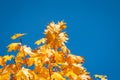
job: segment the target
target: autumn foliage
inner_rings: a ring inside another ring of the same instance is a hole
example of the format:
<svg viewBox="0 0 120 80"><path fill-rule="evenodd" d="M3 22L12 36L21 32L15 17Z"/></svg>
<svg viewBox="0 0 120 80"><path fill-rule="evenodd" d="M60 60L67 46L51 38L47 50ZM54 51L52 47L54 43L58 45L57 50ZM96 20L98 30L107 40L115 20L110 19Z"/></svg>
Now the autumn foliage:
<svg viewBox="0 0 120 80"><path fill-rule="evenodd" d="M7 46L8 50L8 52L17 52L16 57L13 53L13 55L10 55L0 56L0 66L2 66L0 69L0 80L92 80L92 79L89 74L86 70L82 65L84 62L84 58L80 56L73 55L67 47L66 48L65 42L67 42L68 38L68 36L65 31L64 33L62 30L64 30L66 28L66 24L62 21L57 24L56 24L53 22L50 23L47 27L44 32L45 35L46 36L41 39L36 41L35 44L39 46L35 49L32 49L26 45L22 44L22 38L20 38L26 34L23 34L19 33L12 36L11 39L20 39L20 42L14 42L10 44ZM10 61L10 59L12 63L7 64L7 61Z"/></svg>

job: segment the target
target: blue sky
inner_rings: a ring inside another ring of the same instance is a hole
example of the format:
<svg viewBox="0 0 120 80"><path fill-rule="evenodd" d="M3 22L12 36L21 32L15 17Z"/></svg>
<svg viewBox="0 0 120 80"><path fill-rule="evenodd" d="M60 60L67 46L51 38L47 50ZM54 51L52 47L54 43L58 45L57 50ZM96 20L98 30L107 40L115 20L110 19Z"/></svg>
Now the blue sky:
<svg viewBox="0 0 120 80"><path fill-rule="evenodd" d="M70 49L72 53L77 55L84 56L85 60L84 66L85 66L92 76L97 73L100 74L104 74L108 75L109 80L118 80L119 72L120 64L119 66L120 50L120 34L120 4L119 6L120 2L119 0L0 0L0 55L11 54L6 52L7 51L6 47L9 43L13 42L12 41L10 38L13 34L18 33L27 33L29 34L24 37L23 38L23 43L29 45L27 46L35 47L34 42L38 39L42 38L44 36L43 32L49 22L53 21L57 22L63 20L67 23L68 28L67 26L66 32L67 32L69 36L69 40L67 44L68 48ZM15 42L17 42L17 40L14 41Z"/></svg>

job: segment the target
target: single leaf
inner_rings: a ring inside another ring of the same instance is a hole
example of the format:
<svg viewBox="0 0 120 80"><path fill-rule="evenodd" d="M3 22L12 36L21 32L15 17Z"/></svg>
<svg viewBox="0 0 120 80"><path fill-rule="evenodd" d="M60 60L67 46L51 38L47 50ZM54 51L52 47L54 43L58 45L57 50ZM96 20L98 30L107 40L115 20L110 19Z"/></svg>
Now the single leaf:
<svg viewBox="0 0 120 80"><path fill-rule="evenodd" d="M0 80L10 80L10 72L8 72L6 73L0 74Z"/></svg>
<svg viewBox="0 0 120 80"><path fill-rule="evenodd" d="M3 57L3 58L5 62L12 59L14 56L12 55L8 56L10 55L6 55L4 56Z"/></svg>
<svg viewBox="0 0 120 80"><path fill-rule="evenodd" d="M66 28L66 23L63 21L59 22L58 21L58 25L60 25L60 27L62 30Z"/></svg>
<svg viewBox="0 0 120 80"><path fill-rule="evenodd" d="M14 35L10 38L12 39L13 39L13 40L25 35L25 34L18 33Z"/></svg>
<svg viewBox="0 0 120 80"><path fill-rule="evenodd" d="M51 80L65 80L65 79L60 73L56 72L54 72L51 77Z"/></svg>
<svg viewBox="0 0 120 80"><path fill-rule="evenodd" d="M22 67L22 69L18 71L16 75L15 76L15 80L38 80L38 76L32 71L29 69L25 69L27 68Z"/></svg>
<svg viewBox="0 0 120 80"><path fill-rule="evenodd" d="M4 60L2 56L0 56L0 64L1 66L5 66L6 62Z"/></svg>
<svg viewBox="0 0 120 80"><path fill-rule="evenodd" d="M19 47L21 44L22 43L12 43L7 46L8 50L8 52L11 52L12 50L16 51Z"/></svg>
<svg viewBox="0 0 120 80"><path fill-rule="evenodd" d="M72 71L68 71L66 75L68 77L69 77L70 80L76 80L77 79L77 75L73 72Z"/></svg>
<svg viewBox="0 0 120 80"><path fill-rule="evenodd" d="M40 45L41 43L45 43L46 39L47 38L43 38L41 39L36 41L35 43L36 45Z"/></svg>
<svg viewBox="0 0 120 80"><path fill-rule="evenodd" d="M107 80L107 76L105 75L101 75L95 74L95 78L98 78L102 80Z"/></svg>

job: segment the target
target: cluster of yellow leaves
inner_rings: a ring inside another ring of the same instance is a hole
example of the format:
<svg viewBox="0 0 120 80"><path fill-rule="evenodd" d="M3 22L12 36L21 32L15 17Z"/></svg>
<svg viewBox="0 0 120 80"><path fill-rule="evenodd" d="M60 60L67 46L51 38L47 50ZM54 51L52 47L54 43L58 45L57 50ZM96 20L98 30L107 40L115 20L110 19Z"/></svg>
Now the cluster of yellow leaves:
<svg viewBox="0 0 120 80"><path fill-rule="evenodd" d="M57 24L56 24L53 22L50 23L44 33L45 35L46 36L41 39L36 41L35 44L38 45L38 48L34 49L32 49L21 43L12 43L8 45L8 52L15 51L17 50L17 53L15 57L11 55L12 56L7 55L2 57L1 55L0 57L0 65L4 67L0 68L0 80L92 80L92 79L89 74L86 70L82 65L84 62L84 58L80 56L73 55L70 51L66 46L65 43L68 39L67 35L65 32L61 32L66 28L66 24L62 21ZM12 39L16 39L24 35L19 33L17 34L16 34L11 37ZM7 61L12 59L12 58L14 59L14 63L6 64ZM42 44L42 45L39 44L43 43Z"/></svg>
<svg viewBox="0 0 120 80"><path fill-rule="evenodd" d="M64 41L65 43L68 39L67 34L64 32L61 31L66 28L66 26L64 22L62 21L60 22L58 22L58 24L53 23L55 22L51 22L47 27L47 28L44 33L46 36L44 37L48 40L46 40L46 44L47 44L52 48L57 49L61 47L63 44L64 46Z"/></svg>

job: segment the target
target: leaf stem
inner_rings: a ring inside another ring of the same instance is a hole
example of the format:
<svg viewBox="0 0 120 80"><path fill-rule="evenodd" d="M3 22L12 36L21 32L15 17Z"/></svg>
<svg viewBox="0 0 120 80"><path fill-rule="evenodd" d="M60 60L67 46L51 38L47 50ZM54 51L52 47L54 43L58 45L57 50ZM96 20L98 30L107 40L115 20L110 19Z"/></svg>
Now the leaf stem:
<svg viewBox="0 0 120 80"><path fill-rule="evenodd" d="M22 45L22 38L20 38L20 42Z"/></svg>

